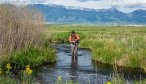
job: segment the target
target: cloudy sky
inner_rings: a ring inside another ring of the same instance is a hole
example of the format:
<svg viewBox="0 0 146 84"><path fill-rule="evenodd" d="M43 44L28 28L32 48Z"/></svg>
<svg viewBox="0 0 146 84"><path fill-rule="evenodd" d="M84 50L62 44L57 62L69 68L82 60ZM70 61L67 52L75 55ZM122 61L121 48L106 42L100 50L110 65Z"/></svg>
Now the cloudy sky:
<svg viewBox="0 0 146 84"><path fill-rule="evenodd" d="M113 7L115 7L121 11L125 12L129 12L133 11L137 9L141 9L146 10L146 0L0 0L0 3L10 3L18 5L34 4L54 4L59 5L70 6L81 7L95 9L105 9Z"/></svg>

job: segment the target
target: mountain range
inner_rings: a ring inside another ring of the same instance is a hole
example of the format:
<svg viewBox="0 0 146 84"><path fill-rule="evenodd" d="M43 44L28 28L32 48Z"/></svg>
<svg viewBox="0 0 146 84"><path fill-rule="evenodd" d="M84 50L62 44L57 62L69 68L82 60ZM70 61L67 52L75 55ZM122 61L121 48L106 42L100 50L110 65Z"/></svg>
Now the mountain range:
<svg viewBox="0 0 146 84"><path fill-rule="evenodd" d="M117 9L113 7L114 8L104 9L100 9L98 10L85 8L75 7L68 7L60 5L56 5L50 4L46 5L42 4L32 4L27 6L30 8L34 8L39 10L40 11L41 11L45 18L46 22L53 23L59 23L76 24L81 23L98 24L135 24L139 25L143 24L146 25L146 10L141 10L141 9L133 11L134 12L126 13L122 12Z"/></svg>

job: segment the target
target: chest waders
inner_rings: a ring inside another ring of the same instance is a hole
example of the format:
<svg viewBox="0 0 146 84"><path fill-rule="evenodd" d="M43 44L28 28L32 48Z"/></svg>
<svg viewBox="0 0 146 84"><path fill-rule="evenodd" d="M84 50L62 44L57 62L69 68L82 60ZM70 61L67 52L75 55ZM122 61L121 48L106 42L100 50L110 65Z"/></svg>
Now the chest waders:
<svg viewBox="0 0 146 84"><path fill-rule="evenodd" d="M78 43L71 43L71 52L73 56L77 56L78 54Z"/></svg>

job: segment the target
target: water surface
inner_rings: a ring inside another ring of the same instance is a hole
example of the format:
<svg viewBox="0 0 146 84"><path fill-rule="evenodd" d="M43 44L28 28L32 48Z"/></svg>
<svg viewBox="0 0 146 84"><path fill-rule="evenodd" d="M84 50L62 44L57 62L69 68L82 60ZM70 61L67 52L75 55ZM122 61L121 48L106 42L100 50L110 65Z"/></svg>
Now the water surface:
<svg viewBox="0 0 146 84"><path fill-rule="evenodd" d="M77 57L72 57L71 54L70 50L70 46L65 44L59 44L55 46L56 51L57 55L57 61L55 65L53 66L46 66L46 65L39 67L40 69L37 74L37 79L43 84L54 84L56 81L58 76L62 76L62 80L64 81L68 81L71 80L80 84L104 84L107 80L111 80L112 82L111 78L112 74L114 71L113 67L108 65L100 64L99 64L92 62L91 57L91 51L88 49L83 49L79 48L78 55ZM145 79L146 77L146 75L143 73L137 71L129 70L124 70L120 72L121 76L124 78L125 82L125 84L128 83L132 84L132 82L136 80Z"/></svg>

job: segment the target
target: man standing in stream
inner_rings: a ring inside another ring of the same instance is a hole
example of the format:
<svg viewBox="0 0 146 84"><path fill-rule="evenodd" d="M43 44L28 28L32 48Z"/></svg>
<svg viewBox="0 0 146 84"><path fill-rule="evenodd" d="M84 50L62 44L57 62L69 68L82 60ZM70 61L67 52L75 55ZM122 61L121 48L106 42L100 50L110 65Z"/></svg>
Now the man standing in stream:
<svg viewBox="0 0 146 84"><path fill-rule="evenodd" d="M71 44L71 52L73 56L76 56L78 53L78 46L80 38L79 38L78 34L75 33L75 31L72 31L71 35L69 36L69 40Z"/></svg>

